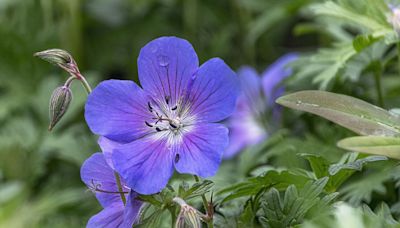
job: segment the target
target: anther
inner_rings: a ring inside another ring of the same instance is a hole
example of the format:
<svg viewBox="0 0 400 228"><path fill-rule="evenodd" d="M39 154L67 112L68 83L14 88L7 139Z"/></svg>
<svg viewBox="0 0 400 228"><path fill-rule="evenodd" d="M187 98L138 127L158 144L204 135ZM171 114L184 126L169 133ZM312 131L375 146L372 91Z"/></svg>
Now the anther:
<svg viewBox="0 0 400 228"><path fill-rule="evenodd" d="M149 127L153 127L153 125L152 125L146 121L145 120L145 124Z"/></svg>
<svg viewBox="0 0 400 228"><path fill-rule="evenodd" d="M171 110L175 111L177 108L177 106L174 106Z"/></svg>
<svg viewBox="0 0 400 228"><path fill-rule="evenodd" d="M148 104L148 109L151 113L153 110L153 109L149 101Z"/></svg>
<svg viewBox="0 0 400 228"><path fill-rule="evenodd" d="M158 132L163 131L158 127L156 127L156 131Z"/></svg>
<svg viewBox="0 0 400 228"><path fill-rule="evenodd" d="M176 154L175 159L175 163L179 162L180 156L179 154Z"/></svg>
<svg viewBox="0 0 400 228"><path fill-rule="evenodd" d="M171 123L169 123L171 127L176 129L178 127L176 125L170 122Z"/></svg>
<svg viewBox="0 0 400 228"><path fill-rule="evenodd" d="M166 104L169 104L170 98L170 96L166 96L165 98Z"/></svg>

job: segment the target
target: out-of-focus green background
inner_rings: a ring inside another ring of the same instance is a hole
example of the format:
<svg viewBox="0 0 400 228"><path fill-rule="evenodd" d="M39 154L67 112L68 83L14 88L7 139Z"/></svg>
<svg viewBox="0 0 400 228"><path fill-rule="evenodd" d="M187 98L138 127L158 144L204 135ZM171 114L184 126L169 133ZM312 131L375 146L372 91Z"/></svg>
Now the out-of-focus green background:
<svg viewBox="0 0 400 228"><path fill-rule="evenodd" d="M172 35L184 38L190 41L196 50L201 63L214 56L221 57L235 70L243 64L255 66L260 71L282 54L295 51L300 52L313 49L327 38L322 34L296 34L294 29L298 23L303 23L308 21L307 11L301 10L312 0L135 0L0 0L0 227L81 227L85 225L89 217L101 209L93 196L87 192L80 179L79 172L80 166L84 160L99 149L96 143L96 137L91 134L83 120L83 106L87 95L77 82L73 87L74 100L66 115L53 132L47 132L48 118L48 101L52 90L66 80L67 75L59 69L43 61L33 57L33 53L51 48L60 48L68 50L76 59L82 72L94 86L100 81L108 78L137 79L137 70L136 61L140 48L156 37Z"/></svg>

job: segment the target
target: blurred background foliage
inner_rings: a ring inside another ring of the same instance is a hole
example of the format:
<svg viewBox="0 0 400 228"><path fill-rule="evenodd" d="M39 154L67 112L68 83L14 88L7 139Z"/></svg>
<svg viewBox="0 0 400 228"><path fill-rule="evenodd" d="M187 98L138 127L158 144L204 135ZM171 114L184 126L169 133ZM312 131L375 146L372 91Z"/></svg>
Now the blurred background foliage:
<svg viewBox="0 0 400 228"><path fill-rule="evenodd" d="M67 77L61 70L33 57L33 53L51 48L67 49L77 61L83 74L87 77L93 86L101 80L112 78L137 80L136 59L141 47L156 37L170 35L181 37L191 41L202 63L213 56L221 57L235 70L244 65L253 66L260 72L281 55L290 52L302 53L301 59L293 64L294 76L286 81L288 91L319 88L355 96L378 105L379 101L375 88L374 73L378 70L385 73L381 81L385 108L397 108L400 88L396 64L396 51L389 33L393 32L384 13L387 8L371 0L362 0L359 5L343 0L336 1L342 8L336 8L317 0L118 0L0 0L0 227L83 227L90 216L101 209L91 194L85 194L86 190L79 176L80 165L91 154L99 150L95 137L90 133L83 119L83 110L86 94L79 84L72 86L74 97L71 108L53 132L48 132L48 100L53 89L64 82ZM224 162L219 173L214 179L217 190L270 169L312 170L305 154L318 154L330 164L339 163L346 164L364 156L356 155L354 159L343 159L344 151L334 146L338 140L353 134L324 120L303 113L285 110L282 128L271 135L271 139L254 148L250 148L234 159ZM385 201L394 216L400 216L399 196L398 191L400 175L392 174L397 165L391 160L376 162L355 173L343 188L339 188L339 198L355 206L366 203L373 208ZM221 211L229 215L241 214L247 207L227 204ZM357 50L353 44L359 34L367 35L366 41L362 38ZM244 212L239 218L238 224L248 224L249 219ZM376 30L389 32L385 39L377 39ZM359 15L367 15L370 21L360 21ZM343 13L343 8L353 13L349 16ZM226 224L228 220L221 218L219 222Z"/></svg>

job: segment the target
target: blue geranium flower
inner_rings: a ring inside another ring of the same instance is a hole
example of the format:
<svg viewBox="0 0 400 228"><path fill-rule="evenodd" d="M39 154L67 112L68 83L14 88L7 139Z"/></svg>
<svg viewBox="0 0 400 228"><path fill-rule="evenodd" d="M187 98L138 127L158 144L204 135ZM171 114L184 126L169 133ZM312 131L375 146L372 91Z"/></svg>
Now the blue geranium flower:
<svg viewBox="0 0 400 228"><path fill-rule="evenodd" d="M238 70L238 75L241 87L241 92L236 105L236 109L232 116L228 120L230 140L230 144L224 154L224 158L230 158L246 147L257 144L268 137L265 124L265 115L268 111L272 112L272 121L278 122L280 115L280 107L275 105L275 100L284 93L284 88L280 84L282 80L291 74L291 69L285 67L287 64L293 61L297 58L296 54L291 53L280 58L265 70L260 78L255 69L248 67L243 67Z"/></svg>
<svg viewBox="0 0 400 228"><path fill-rule="evenodd" d="M126 206L120 197L120 193L116 181L113 169L107 164L103 154L101 153L95 153L82 164L81 171L81 176L82 180L96 195L96 197L104 209L102 211L90 218L87 225L88 228L96 228L101 227L108 228L131 228L134 223L138 220L140 209L143 203L136 199L137 195L138 194L128 188L122 180L122 192L126 198Z"/></svg>
<svg viewBox="0 0 400 228"><path fill-rule="evenodd" d="M208 177L215 174L221 161L222 155L228 144L228 130L224 125L216 123L226 118L233 112L239 91L239 83L236 75L220 58L212 58L199 67L198 58L191 44L185 40L174 37L162 37L152 41L142 48L138 60L138 68L139 78L142 88L132 81L116 80L110 80L100 83L89 96L85 109L85 118L91 130L95 133L113 142L113 148L111 156L112 163L118 173L125 179L128 186L142 194L152 194L160 191L164 188L175 169L180 173L194 174L203 177Z"/></svg>

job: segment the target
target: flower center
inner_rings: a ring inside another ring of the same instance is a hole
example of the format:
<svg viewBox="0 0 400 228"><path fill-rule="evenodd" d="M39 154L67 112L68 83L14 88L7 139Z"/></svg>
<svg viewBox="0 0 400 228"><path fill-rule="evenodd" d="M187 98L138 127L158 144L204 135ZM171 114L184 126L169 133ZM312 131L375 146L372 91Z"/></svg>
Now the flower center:
<svg viewBox="0 0 400 228"><path fill-rule="evenodd" d="M185 106L180 100L173 104L172 104L170 96L166 96L163 100L158 100L152 99L148 103L148 110L153 116L151 121L145 121L146 126L153 129L158 132L167 131L176 135L182 132L183 127L189 125L191 121L187 116L188 110L185 110Z"/></svg>

